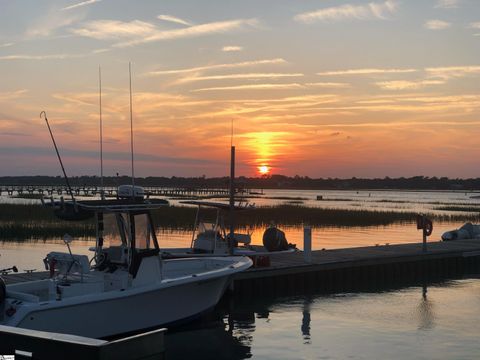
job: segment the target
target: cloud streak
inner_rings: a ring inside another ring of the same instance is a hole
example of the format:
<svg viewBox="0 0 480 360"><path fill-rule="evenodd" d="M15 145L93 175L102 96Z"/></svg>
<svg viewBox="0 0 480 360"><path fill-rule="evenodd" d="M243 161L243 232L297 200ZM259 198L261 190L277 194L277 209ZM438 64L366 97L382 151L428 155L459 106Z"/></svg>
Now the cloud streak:
<svg viewBox="0 0 480 360"><path fill-rule="evenodd" d="M304 85L313 87L330 88L347 88L351 86L349 83L328 82L327 82L317 82L313 83L307 83Z"/></svg>
<svg viewBox="0 0 480 360"><path fill-rule="evenodd" d="M442 80L429 80L413 81L399 80L397 81L393 81L377 82L376 84L381 88L385 90L413 90L422 88L426 86L436 85L440 85L446 82Z"/></svg>
<svg viewBox="0 0 480 360"><path fill-rule="evenodd" d="M157 76L160 75L166 75L186 73L204 71L216 70L221 69L238 68L255 66L264 65L283 64L287 63L285 59L279 58L272 59L267 59L255 60L233 63L215 64L211 65L188 68L167 70L163 70L155 71L147 73L147 75Z"/></svg>
<svg viewBox="0 0 480 360"><path fill-rule="evenodd" d="M424 25L425 28L431 30L442 30L447 29L451 27L451 23L444 21L436 19L432 20L428 20Z"/></svg>
<svg viewBox="0 0 480 360"><path fill-rule="evenodd" d="M172 40L186 38L190 38L214 34L220 34L238 30L257 27L258 23L257 19L235 19L237 20L232 20L213 22L192 26L180 29L168 30L162 31L157 29L154 33L139 37L135 39L115 44L112 46L121 48L159 41Z"/></svg>
<svg viewBox="0 0 480 360"><path fill-rule="evenodd" d="M475 65L471 66L461 66L439 67L433 67L425 68L425 71L432 76L441 78L445 79L454 78L458 78L467 76L473 74L473 75L480 74L480 65Z"/></svg>
<svg viewBox="0 0 480 360"><path fill-rule="evenodd" d="M184 83L201 81L216 80L225 80L248 79L276 78L289 77L301 77L305 75L301 73L242 73L240 74L230 74L220 75L202 76L186 77L181 79L176 82L179 83Z"/></svg>
<svg viewBox="0 0 480 360"><path fill-rule="evenodd" d="M320 72L316 75L325 76L350 75L369 75L381 74L404 73L412 73L418 71L415 69L395 69L367 68L362 69L352 69L333 71Z"/></svg>
<svg viewBox="0 0 480 360"><path fill-rule="evenodd" d="M297 89L305 87L301 84L295 83L287 83L285 84L250 84L234 86L218 87L203 88L192 90L192 92L218 91L235 90L250 90L283 89Z"/></svg>
<svg viewBox="0 0 480 360"><path fill-rule="evenodd" d="M441 8L445 9L458 8L459 0L438 0L436 6L435 4L435 8Z"/></svg>
<svg viewBox="0 0 480 360"><path fill-rule="evenodd" d="M81 7L93 4L102 1L100 0L87 0L79 3L74 4L63 8L61 10L65 11L66 10L70 10Z"/></svg>
<svg viewBox="0 0 480 360"><path fill-rule="evenodd" d="M132 38L153 35L156 31L156 27L150 23L137 20L134 20L130 22L125 22L114 20L98 20L86 23L83 28L72 29L72 32L77 35L91 38L99 40L103 40L123 38Z"/></svg>
<svg viewBox="0 0 480 360"><path fill-rule="evenodd" d="M358 5L346 4L341 6L325 8L314 11L297 14L294 18L294 20L308 24L320 21L333 22L337 21L354 19L355 20L386 19L397 11L398 6L396 2L392 0L388 0L382 3L376 3L372 2L366 5Z"/></svg>
<svg viewBox="0 0 480 360"><path fill-rule="evenodd" d="M85 57L85 55L63 54L38 55L16 54L12 55L10 55L0 56L0 61L17 60L60 60Z"/></svg>
<svg viewBox="0 0 480 360"><path fill-rule="evenodd" d="M188 26L192 26L193 24L187 21L177 17L170 15L162 14L157 16L158 19L161 20L174 23L183 25Z"/></svg>
<svg viewBox="0 0 480 360"><path fill-rule="evenodd" d="M12 91L8 92L0 92L0 101L17 99L22 97L29 91L25 89L21 89L21 90Z"/></svg>
<svg viewBox="0 0 480 360"><path fill-rule="evenodd" d="M222 49L223 52L235 52L242 51L243 49L243 47L239 46L224 46Z"/></svg>

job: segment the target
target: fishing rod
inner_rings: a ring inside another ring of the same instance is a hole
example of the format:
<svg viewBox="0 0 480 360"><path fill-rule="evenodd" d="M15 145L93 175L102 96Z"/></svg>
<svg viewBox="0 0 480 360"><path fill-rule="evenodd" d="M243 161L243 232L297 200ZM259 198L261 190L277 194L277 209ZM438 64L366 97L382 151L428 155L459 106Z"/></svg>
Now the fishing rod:
<svg viewBox="0 0 480 360"><path fill-rule="evenodd" d="M40 112L40 118L42 118L42 113L44 117L53 143L55 148L56 153L61 166L66 183L71 196L73 202L75 203L75 200L72 189L69 182L63 163L56 144L55 140L48 121L47 115L45 111Z"/></svg>

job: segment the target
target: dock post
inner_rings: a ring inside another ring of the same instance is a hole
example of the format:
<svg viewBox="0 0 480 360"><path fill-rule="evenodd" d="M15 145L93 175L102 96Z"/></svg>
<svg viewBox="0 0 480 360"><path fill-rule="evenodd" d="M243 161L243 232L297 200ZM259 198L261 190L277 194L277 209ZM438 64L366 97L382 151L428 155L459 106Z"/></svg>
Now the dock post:
<svg viewBox="0 0 480 360"><path fill-rule="evenodd" d="M422 232L423 234L423 239L422 248L422 252L425 253L427 252L427 236L426 231L424 228Z"/></svg>
<svg viewBox="0 0 480 360"><path fill-rule="evenodd" d="M311 227L309 226L304 226L304 250L303 248L304 256L304 261L308 263L312 263L312 234Z"/></svg>

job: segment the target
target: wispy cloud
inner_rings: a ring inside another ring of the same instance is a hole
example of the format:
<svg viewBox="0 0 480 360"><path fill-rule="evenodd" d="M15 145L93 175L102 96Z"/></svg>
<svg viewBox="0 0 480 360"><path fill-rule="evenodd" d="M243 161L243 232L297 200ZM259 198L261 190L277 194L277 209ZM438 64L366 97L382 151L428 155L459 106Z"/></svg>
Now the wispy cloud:
<svg viewBox="0 0 480 360"><path fill-rule="evenodd" d="M191 26L193 25L192 23L177 17L170 15L162 14L157 16L158 19L161 20L165 21L179 24L187 26Z"/></svg>
<svg viewBox="0 0 480 360"><path fill-rule="evenodd" d="M0 56L0 60L55 60L61 60L73 58L78 58L83 57L86 55L77 54L79 55L71 54L61 54L39 55L16 54L14 54L16 55L12 55Z"/></svg>
<svg viewBox="0 0 480 360"><path fill-rule="evenodd" d="M301 73L241 73L239 74L228 74L220 75L202 76L198 76L186 77L178 80L177 83L184 83L201 81L212 80L224 80L247 79L275 78L290 77L301 77L305 75Z"/></svg>
<svg viewBox="0 0 480 360"><path fill-rule="evenodd" d="M166 30L162 31L157 29L154 33L144 36L140 36L132 40L118 43L113 46L118 47L127 47L152 42L185 38L189 38L214 34L228 33L228 32L250 28L257 27L258 23L258 19L237 19L235 20L231 20L214 22L197 25L192 26L180 29Z"/></svg>
<svg viewBox="0 0 480 360"><path fill-rule="evenodd" d="M307 83L304 85L308 86L326 88L346 88L352 86L348 83L328 82L316 82L314 83Z"/></svg>
<svg viewBox="0 0 480 360"><path fill-rule="evenodd" d="M380 74L403 73L412 73L418 71L415 69L400 69L388 68L384 69L380 68L366 68L362 69L351 69L334 71L320 72L316 75L326 76L347 75L367 75Z"/></svg>
<svg viewBox="0 0 480 360"><path fill-rule="evenodd" d="M23 89L19 90L6 92L0 92L0 101L4 100L8 100L17 99L22 97L29 91L25 89Z"/></svg>
<svg viewBox="0 0 480 360"><path fill-rule="evenodd" d="M399 80L397 81L391 81L377 82L376 84L381 88L387 90L413 90L421 88L432 85L440 85L446 82L442 80L427 80L413 81Z"/></svg>
<svg viewBox="0 0 480 360"><path fill-rule="evenodd" d="M11 43L6 43L0 44L0 48L9 47L14 45L14 43L10 42Z"/></svg>
<svg viewBox="0 0 480 360"><path fill-rule="evenodd" d="M435 6L435 8L442 8L447 9L454 8L458 8L459 2L461 1L457 0L438 0Z"/></svg>
<svg viewBox="0 0 480 360"><path fill-rule="evenodd" d="M433 30L443 30L451 27L451 23L444 21L436 19L432 20L429 20L425 22L424 26L426 29Z"/></svg>
<svg viewBox="0 0 480 360"><path fill-rule="evenodd" d="M69 10L85 6L93 4L102 1L100 0L86 0L63 8L60 10Z"/></svg>
<svg viewBox="0 0 480 360"><path fill-rule="evenodd" d="M250 84L234 86L218 87L203 88L192 90L193 92L214 91L237 90L254 90L277 89L294 89L303 88L303 85L296 83L287 83L285 84Z"/></svg>
<svg viewBox="0 0 480 360"><path fill-rule="evenodd" d="M358 5L346 4L341 6L325 8L314 11L298 14L293 18L297 21L309 24L318 21L337 21L351 19L361 20L376 19L386 19L397 11L398 6L395 0L388 0L381 3L376 3L372 2L365 5Z"/></svg>
<svg viewBox="0 0 480 360"><path fill-rule="evenodd" d="M132 37L130 38L150 36L156 32L156 27L150 23L137 20L134 20L130 22L125 22L114 20L98 20L86 23L83 28L72 29L72 32L77 35L101 40L112 39L125 38Z"/></svg>
<svg viewBox="0 0 480 360"><path fill-rule="evenodd" d="M222 49L223 52L235 52L242 51L243 49L243 47L239 46L224 46Z"/></svg>
<svg viewBox="0 0 480 360"><path fill-rule="evenodd" d="M287 63L285 59L279 58L272 59L268 59L254 60L234 63L214 64L211 65L180 69L164 70L149 72L148 75L165 75L186 73L204 71L216 70L221 69L236 68L249 67L263 65L283 64Z"/></svg>
<svg viewBox="0 0 480 360"><path fill-rule="evenodd" d="M469 24L469 27L475 29L480 29L480 22L473 22Z"/></svg>
<svg viewBox="0 0 480 360"><path fill-rule="evenodd" d="M461 66L439 67L435 67L425 68L425 71L429 73L432 76L441 78L445 79L454 78L464 77L473 74L480 74L480 65L474 65L472 66Z"/></svg>
<svg viewBox="0 0 480 360"><path fill-rule="evenodd" d="M85 13L68 13L60 12L54 9L52 9L44 16L36 20L32 20L32 24L26 31L26 37L29 38L45 37L49 36L53 34L58 30L64 28L80 21L85 17Z"/></svg>

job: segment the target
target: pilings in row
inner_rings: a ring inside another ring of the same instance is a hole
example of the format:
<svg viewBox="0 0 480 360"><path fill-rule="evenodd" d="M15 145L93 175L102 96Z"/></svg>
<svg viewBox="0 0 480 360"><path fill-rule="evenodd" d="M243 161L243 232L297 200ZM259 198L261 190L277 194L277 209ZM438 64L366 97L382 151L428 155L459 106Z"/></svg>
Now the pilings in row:
<svg viewBox="0 0 480 360"><path fill-rule="evenodd" d="M346 266L342 267L328 266L315 270L311 268L301 272L281 273L277 275L273 273L268 276L240 279L235 279L232 287L233 295L243 298L251 298L261 296L275 296L298 295L312 293L324 294L333 293L387 290L409 286L420 286L433 282L448 279L459 278L466 274L480 273L480 256L464 257L433 258L415 261L395 262L378 264Z"/></svg>
<svg viewBox="0 0 480 360"><path fill-rule="evenodd" d="M227 196L229 193L229 189L217 188L166 188L153 186L144 188L146 194L157 196L184 196L207 195L223 195ZM15 194L15 193L21 195L25 193L31 195L37 194L40 195L71 195L69 190L64 186L50 186L16 186L0 187L0 195L5 194L11 196ZM77 196L95 196L101 194L102 189L96 187L74 186L72 188L73 194ZM116 196L117 192L117 187L107 187L102 191L109 196ZM240 195L247 195L251 193L251 189L241 188L243 189L236 189L236 193Z"/></svg>

